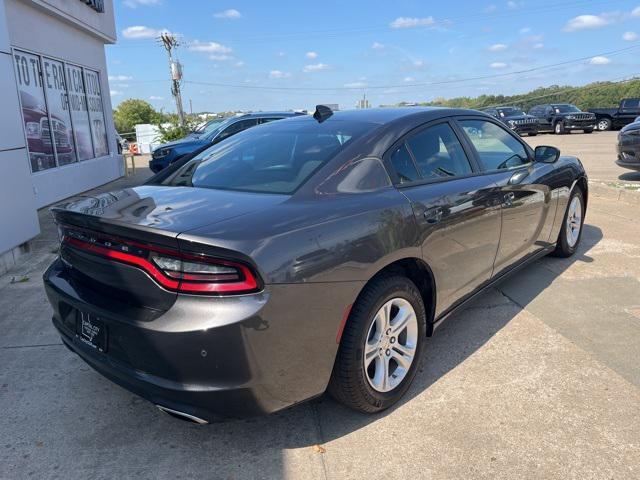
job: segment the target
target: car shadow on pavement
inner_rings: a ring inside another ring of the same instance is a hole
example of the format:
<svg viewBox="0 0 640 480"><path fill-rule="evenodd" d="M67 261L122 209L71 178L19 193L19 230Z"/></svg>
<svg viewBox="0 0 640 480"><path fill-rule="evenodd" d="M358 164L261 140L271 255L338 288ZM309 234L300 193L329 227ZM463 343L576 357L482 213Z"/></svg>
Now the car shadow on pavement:
<svg viewBox="0 0 640 480"><path fill-rule="evenodd" d="M640 181L640 172L627 172L620 175L619 175L618 179L622 181Z"/></svg>
<svg viewBox="0 0 640 480"><path fill-rule="evenodd" d="M339 404L326 395L314 401L323 442L327 442L348 434L406 407L407 403L422 395L428 388L457 367L484 345L566 270L576 263L592 263L593 259L587 253L604 238L601 229L595 226L584 224L582 243L575 255L569 258L543 257L503 280L494 287L469 303L464 310L454 313L428 340L418 372L411 387L400 402L390 409L375 415L368 415L355 412ZM502 288L511 283L526 286L516 301L505 293Z"/></svg>

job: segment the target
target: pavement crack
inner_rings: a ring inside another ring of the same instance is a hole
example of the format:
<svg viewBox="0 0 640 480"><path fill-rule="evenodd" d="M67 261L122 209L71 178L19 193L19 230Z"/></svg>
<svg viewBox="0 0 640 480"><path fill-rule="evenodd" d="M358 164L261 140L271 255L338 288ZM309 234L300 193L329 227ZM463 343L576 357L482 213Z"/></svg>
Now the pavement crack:
<svg viewBox="0 0 640 480"><path fill-rule="evenodd" d="M55 346L59 346L64 345L60 342L56 343L39 344L27 345L14 345L4 346L0 347L0 349L12 349L31 348L48 347Z"/></svg>
<svg viewBox="0 0 640 480"><path fill-rule="evenodd" d="M320 420L320 416L316 402L310 402L310 406L312 411L316 432L317 440L318 445L323 445L324 441L324 436ZM323 471L325 480L328 480L328 476L326 462L325 464L324 454L320 454Z"/></svg>

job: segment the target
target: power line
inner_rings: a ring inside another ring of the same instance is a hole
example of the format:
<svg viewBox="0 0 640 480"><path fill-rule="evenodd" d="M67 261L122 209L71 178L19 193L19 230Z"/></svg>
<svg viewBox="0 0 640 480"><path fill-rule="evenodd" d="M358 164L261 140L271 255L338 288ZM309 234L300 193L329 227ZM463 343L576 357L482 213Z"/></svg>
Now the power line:
<svg viewBox="0 0 640 480"><path fill-rule="evenodd" d="M401 89L436 86L507 77L514 75L519 75L547 69L555 68L585 61L597 56L612 56L628 52L640 48L640 43L628 47L594 54L551 64L514 71L456 79L443 80L439 81L383 85L375 85L364 87L294 87L240 84L232 84L216 82L184 81L189 84L229 88L282 91L340 91L392 89Z"/></svg>

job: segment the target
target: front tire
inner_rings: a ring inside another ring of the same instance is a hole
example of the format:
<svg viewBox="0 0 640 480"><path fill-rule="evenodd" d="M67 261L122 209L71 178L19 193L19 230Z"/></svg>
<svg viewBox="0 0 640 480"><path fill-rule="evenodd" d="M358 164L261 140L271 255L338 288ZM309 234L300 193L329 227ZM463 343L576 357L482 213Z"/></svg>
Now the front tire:
<svg viewBox="0 0 640 480"><path fill-rule="evenodd" d="M584 204L584 196L582 190L577 186L570 196L567 208L563 219L563 223L557 241L555 250L552 253L554 256L564 258L572 256L576 251L580 243L584 221L584 215L585 211Z"/></svg>
<svg viewBox="0 0 640 480"><path fill-rule="evenodd" d="M591 128L589 129L585 129L583 130L585 134L589 134L593 133L594 130Z"/></svg>
<svg viewBox="0 0 640 480"><path fill-rule="evenodd" d="M426 338L426 314L421 295L414 283L399 274L375 279L366 286L353 307L344 329L328 389L329 393L338 401L351 408L366 413L379 412L395 404L405 393L415 376Z"/></svg>
<svg viewBox="0 0 640 480"><path fill-rule="evenodd" d="M531 132L530 131L529 136L537 136L538 134L538 132Z"/></svg>
<svg viewBox="0 0 640 480"><path fill-rule="evenodd" d="M560 135L562 135L566 133L565 127L563 122L561 121L560 121L555 124L554 129L555 134Z"/></svg>

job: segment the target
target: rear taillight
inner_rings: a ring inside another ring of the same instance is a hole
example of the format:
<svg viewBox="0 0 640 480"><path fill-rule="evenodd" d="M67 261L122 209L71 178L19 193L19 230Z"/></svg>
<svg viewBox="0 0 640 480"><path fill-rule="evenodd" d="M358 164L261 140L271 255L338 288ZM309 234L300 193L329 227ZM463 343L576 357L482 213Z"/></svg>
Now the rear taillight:
<svg viewBox="0 0 640 480"><path fill-rule="evenodd" d="M204 255L186 254L175 250L137 243L132 241L97 235L91 232L63 229L62 236L62 244L119 262L135 266L143 270L160 285L169 290L186 293L215 294L237 294L254 292L260 290L257 277L249 267L242 263Z"/></svg>

